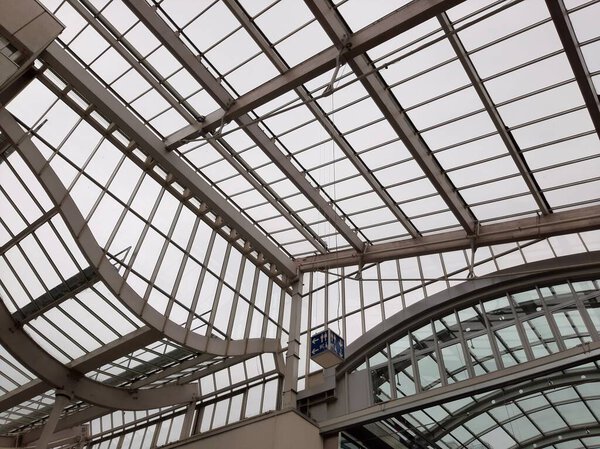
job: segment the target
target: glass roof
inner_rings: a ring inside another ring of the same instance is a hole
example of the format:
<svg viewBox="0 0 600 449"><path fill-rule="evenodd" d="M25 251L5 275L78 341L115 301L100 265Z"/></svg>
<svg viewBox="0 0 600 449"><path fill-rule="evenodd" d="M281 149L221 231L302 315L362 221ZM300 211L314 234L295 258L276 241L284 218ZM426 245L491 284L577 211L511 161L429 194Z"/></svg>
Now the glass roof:
<svg viewBox="0 0 600 449"><path fill-rule="evenodd" d="M299 340L299 389L320 367L309 359L310 335L330 327L350 344L389 317L452 286L522 264L600 250L600 28L600 2L575 0L450 0L429 8L418 2L293 0L38 0L65 27L56 40L34 59L30 83L12 93L0 119L0 294L8 318L31 342L64 366L107 386L149 389L198 383L201 414L196 431L204 431L279 407L289 340ZM540 392L503 406L510 414L489 410L476 422L462 424L449 447L470 447L484 433L506 432L506 448L525 443L544 431L536 421L555 422L558 428L580 425L565 418L596 418L598 398L583 391L590 385L564 386L564 399ZM176 441L185 431L186 407L179 404L141 412L108 412L77 398L62 413L62 422L88 423L88 438L103 449L126 445L132 449ZM52 408L53 387L6 345L0 347L0 435L24 434L34 443ZM491 356L491 342L467 363L455 341L439 350L448 363L439 371L428 341L486 313L473 308L414 337L421 351L419 388L432 388L502 368ZM520 330L532 346L522 353L511 349L510 331L497 329L506 350L500 363L509 365L566 350L581 338L575 310L555 313L554 342L544 336L550 329L535 316ZM426 411L402 424L424 429L443 418ZM7 37L0 40L1 56L19 60ZM300 309L293 308L298 279L303 280ZM597 437L581 438L578 444L593 448ZM412 394L388 389L387 398ZM388 350L400 354L407 349L399 343ZM418 7L426 11L405 23Z"/></svg>

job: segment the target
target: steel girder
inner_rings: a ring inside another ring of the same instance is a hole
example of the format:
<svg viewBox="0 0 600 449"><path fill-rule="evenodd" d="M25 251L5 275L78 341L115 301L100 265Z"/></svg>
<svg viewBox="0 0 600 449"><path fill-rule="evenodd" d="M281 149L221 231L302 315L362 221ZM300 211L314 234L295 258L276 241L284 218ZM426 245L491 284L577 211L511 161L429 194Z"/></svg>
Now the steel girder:
<svg viewBox="0 0 600 449"><path fill-rule="evenodd" d="M485 108L500 137L505 145L518 170L542 214L545 215L551 213L551 209L527 163L516 141L510 131L505 124L499 112L489 94L473 63L445 11L437 17L460 62Z"/></svg>
<svg viewBox="0 0 600 449"><path fill-rule="evenodd" d="M600 206L587 206L581 208L555 212L546 216L524 218L486 225L479 226L477 234L472 236L465 235L464 231L452 231L411 239L373 245L367 248L360 254L352 250L345 250L333 252L323 255L308 256L297 261L300 271L311 271L346 266L359 265L363 263L375 263L387 260L460 250L549 237L559 235L595 230L600 228Z"/></svg>
<svg viewBox="0 0 600 449"><path fill-rule="evenodd" d="M584 57L563 0L546 0L546 3L567 57L574 74L588 111L597 134L600 138L600 101Z"/></svg>
<svg viewBox="0 0 600 449"><path fill-rule="evenodd" d="M213 131L219 127L222 121L231 121L314 78L336 67L337 60L345 61L370 49L434 17L438 14L460 3L465 0L414 0L374 23L354 33L348 33L345 47L342 52L335 46L330 47L240 97L227 109L222 108L206 116L203 122L184 128L170 136L166 146L175 147L182 145L182 140L189 139L204 133Z"/></svg>
<svg viewBox="0 0 600 449"><path fill-rule="evenodd" d="M296 93L309 110L356 169L382 201L412 237L419 236L418 232L381 184L341 134L319 105L304 86L300 85L294 89ZM282 75L290 68L241 6L237 0L226 0L225 4L264 53Z"/></svg>
<svg viewBox="0 0 600 449"><path fill-rule="evenodd" d="M248 114L242 114L235 119L253 141L274 163L333 226L348 243L356 250L362 250L364 244L355 232L334 209L328 200L322 196L290 160L267 135L258 124ZM126 0L125 2L132 11L148 28L156 37L206 90L218 104L225 108L238 102L219 82L208 70L167 24L145 0Z"/></svg>
<svg viewBox="0 0 600 449"><path fill-rule="evenodd" d="M62 216L83 254L110 290L133 313L149 326L160 331L174 341L193 350L218 355L227 356L280 351L280 345L277 339L260 338L241 340L224 340L196 333L177 324L152 307L129 285L112 264L106 253L98 244L94 236L69 193L44 157L6 109L0 109L0 127L22 156L52 200L59 208Z"/></svg>
<svg viewBox="0 0 600 449"><path fill-rule="evenodd" d="M447 205L458 221L468 234L476 234L476 219L448 177L439 163L432 154L427 145L380 75L373 69L374 65L366 54L360 54L348 59L348 63L384 116ZM335 7L328 1L304 0L338 50L342 52L346 44L346 37L352 32Z"/></svg>
<svg viewBox="0 0 600 449"><path fill-rule="evenodd" d="M297 276L295 264L275 244L259 231L238 211L223 198L186 163L176 154L166 151L164 144L103 86L63 49L53 42L42 55L42 59L60 76L109 120L114 123L150 157L201 201L219 216L243 238L249 242L253 249L264 255L265 259L276 266L278 271L293 279ZM208 222L213 228L215 223Z"/></svg>
<svg viewBox="0 0 600 449"><path fill-rule="evenodd" d="M143 410L190 402L196 398L198 393L197 386L192 384L167 386L159 388L145 390L113 387L90 379L77 370L68 367L60 363L35 343L31 337L13 320L3 301L0 305L0 343L11 353L13 357L50 385L86 402L113 409Z"/></svg>
<svg viewBox="0 0 600 449"><path fill-rule="evenodd" d="M320 422L321 433L328 434L341 431L347 428L385 419L470 396L475 392L480 393L502 388L575 366L595 361L600 359L600 342L593 342L550 355L469 379L429 390L409 396L374 405L364 409Z"/></svg>

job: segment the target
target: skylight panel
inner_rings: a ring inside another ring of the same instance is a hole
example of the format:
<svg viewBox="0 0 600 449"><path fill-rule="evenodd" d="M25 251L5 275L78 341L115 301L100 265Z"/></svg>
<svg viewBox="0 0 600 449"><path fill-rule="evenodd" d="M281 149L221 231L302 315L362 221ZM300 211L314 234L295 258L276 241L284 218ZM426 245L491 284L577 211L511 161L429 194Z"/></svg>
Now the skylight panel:
<svg viewBox="0 0 600 449"><path fill-rule="evenodd" d="M127 62L114 48L109 48L91 64L90 68L102 79L108 84L112 83L124 74L128 70L132 67Z"/></svg>
<svg viewBox="0 0 600 449"><path fill-rule="evenodd" d="M549 142L561 138L591 130L593 126L587 110L580 109L573 112L554 117L516 129L513 129L512 133L520 147L525 148L532 146Z"/></svg>
<svg viewBox="0 0 600 449"><path fill-rule="evenodd" d="M449 121L483 109L483 106L479 97L474 88L470 88L459 91L427 104L410 110L407 113L418 130L422 130L436 126Z"/></svg>
<svg viewBox="0 0 600 449"><path fill-rule="evenodd" d="M436 212L432 212L422 216L410 217L413 224L423 235L433 234L439 232L457 229L463 229L452 212L445 210Z"/></svg>
<svg viewBox="0 0 600 449"><path fill-rule="evenodd" d="M436 158L442 167L447 170L466 165L476 163L482 160L492 158L506 154L506 147L499 135L495 134L490 136L460 145L441 151L435 153Z"/></svg>
<svg viewBox="0 0 600 449"><path fill-rule="evenodd" d="M505 124L509 127L515 126L547 116L581 106L584 104L583 98L576 82L573 82L506 104L499 106L498 110L502 117Z"/></svg>
<svg viewBox="0 0 600 449"><path fill-rule="evenodd" d="M508 68L521 64L562 49L562 46L553 23L547 22L541 25L472 54L471 57L474 65L482 78L490 76Z"/></svg>
<svg viewBox="0 0 600 449"><path fill-rule="evenodd" d="M543 0L527 0L529 1L517 2L508 8L504 9L485 19L477 21L470 26L459 32L459 36L465 48L469 51L497 40L537 23L549 18L549 14ZM476 2L476 7L481 5Z"/></svg>
<svg viewBox="0 0 600 449"><path fill-rule="evenodd" d="M473 116L458 120L423 133L421 135L432 151L458 144L462 144L471 139L485 136L497 132L486 110Z"/></svg>
<svg viewBox="0 0 600 449"><path fill-rule="evenodd" d="M593 3L585 7L569 13L569 17L573 26L577 39L580 43L596 37L600 34L598 30L597 21L596 19L600 13L600 4L596 3Z"/></svg>
<svg viewBox="0 0 600 449"><path fill-rule="evenodd" d="M239 23L223 2L213 2L208 8L202 11L200 15L187 25L182 28L187 36L198 48L203 53L218 43L240 27ZM178 2L177 7L187 9L187 3L182 2Z"/></svg>
<svg viewBox="0 0 600 449"><path fill-rule="evenodd" d="M394 84L392 91L398 99L401 99L403 107L408 109L418 104L469 85L470 81L462 66L458 60L455 60L439 67L425 72L421 75L414 78L410 78L406 81L400 81ZM379 72L385 76L385 70Z"/></svg>
<svg viewBox="0 0 600 449"><path fill-rule="evenodd" d="M535 91L546 87L555 85L573 79L573 73L565 55L562 53L544 59L538 62L532 63L506 72L500 76L491 78L485 82L486 87L492 98L497 104Z"/></svg>
<svg viewBox="0 0 600 449"><path fill-rule="evenodd" d="M286 38L275 46L289 66L294 66L325 49L331 46L331 41L320 25L315 21L314 21ZM283 22L287 22L284 18Z"/></svg>
<svg viewBox="0 0 600 449"><path fill-rule="evenodd" d="M69 44L77 35L79 35L87 24L84 18L67 2L62 1L59 10L49 9L52 11L65 27L65 28L58 37L64 42Z"/></svg>
<svg viewBox="0 0 600 449"><path fill-rule="evenodd" d="M392 87L401 82L406 81L411 77L433 70L442 63L450 62L456 58L455 54L448 40L446 39L425 46L418 51L410 53L406 51L392 57L393 61L401 55L407 54L396 62L380 70L380 72L387 84ZM378 66L382 66L383 62L377 62ZM402 105L403 98L398 98ZM409 103L412 100L408 99Z"/></svg>
<svg viewBox="0 0 600 449"><path fill-rule="evenodd" d="M529 195L527 196L523 196L472 206L471 209L477 218L483 222L493 220L502 220L512 218L520 215L533 214L538 209L536 204L532 197Z"/></svg>
<svg viewBox="0 0 600 449"><path fill-rule="evenodd" d="M566 163L572 160L594 157L598 155L598 150L600 143L595 132L584 136L571 139L550 145L538 147L530 151L524 152L525 159L532 170L542 169L546 167Z"/></svg>
<svg viewBox="0 0 600 449"><path fill-rule="evenodd" d="M279 74L266 55L262 53L254 57L254 56L245 63L226 75L227 82L231 84L238 94L244 94L264 83Z"/></svg>

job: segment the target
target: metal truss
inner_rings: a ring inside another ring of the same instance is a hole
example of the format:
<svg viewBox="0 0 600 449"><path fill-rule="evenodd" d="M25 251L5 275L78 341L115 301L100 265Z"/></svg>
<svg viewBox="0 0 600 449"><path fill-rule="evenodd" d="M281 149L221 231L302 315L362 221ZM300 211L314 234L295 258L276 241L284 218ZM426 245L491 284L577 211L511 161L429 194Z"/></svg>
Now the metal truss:
<svg viewBox="0 0 600 449"><path fill-rule="evenodd" d="M21 130L16 122L6 110L2 109L0 113L0 127L29 165L55 204L60 208L61 214L85 257L107 286L132 312L148 325L160 331L173 340L196 351L226 356L279 351L279 341L275 339L223 340L211 336L201 335L174 322L149 305L125 280L113 266L105 251L100 247L82 215L65 187L26 133Z"/></svg>
<svg viewBox="0 0 600 449"><path fill-rule="evenodd" d="M476 219L440 165L433 156L427 145L379 74L373 71L374 64L366 54L361 54L348 59L348 63L371 97L421 168L467 233L471 235L476 233ZM346 44L346 36L350 35L351 30L343 20L340 14L330 3L311 0L305 2L339 51L343 51Z"/></svg>
<svg viewBox="0 0 600 449"><path fill-rule="evenodd" d="M366 27L355 33L347 34L346 43L342 52L335 46L330 47L240 97L227 109L221 109L207 115L204 121L193 126L186 127L169 137L166 144L172 148L181 145L183 140L192 138L201 134L215 130L223 120L229 122L246 113L330 70L335 68L338 61L344 61L365 52L405 31L422 23L434 17L441 12L459 4L465 0L429 0L424 1L411 2L373 24Z"/></svg>
<svg viewBox="0 0 600 449"><path fill-rule="evenodd" d="M362 251L364 245L362 241L343 218L339 216L332 206L313 186L291 161L253 120L249 115L243 114L235 119L254 142L275 164L333 226L340 234L355 250ZM180 62L221 106L226 107L233 104L237 101L206 68L168 25L144 0L129 0L124 2L150 30L156 37Z"/></svg>
<svg viewBox="0 0 600 449"><path fill-rule="evenodd" d="M43 60L60 76L109 120L114 123L148 155L152 160L157 162L170 176L172 180L176 180L194 196L208 207L201 215L211 227L218 229L223 227L223 221L234 229L236 235L233 240L230 235L223 235L228 240L237 241L241 238L246 240L251 249L257 252L277 268L272 271L282 273L290 279L296 278L296 270L294 264L277 246L258 230L179 157L175 153L167 152L162 142L62 48L53 42L42 54ZM212 210L221 224L209 221L207 210ZM246 254L250 252L242 244L238 249Z"/></svg>

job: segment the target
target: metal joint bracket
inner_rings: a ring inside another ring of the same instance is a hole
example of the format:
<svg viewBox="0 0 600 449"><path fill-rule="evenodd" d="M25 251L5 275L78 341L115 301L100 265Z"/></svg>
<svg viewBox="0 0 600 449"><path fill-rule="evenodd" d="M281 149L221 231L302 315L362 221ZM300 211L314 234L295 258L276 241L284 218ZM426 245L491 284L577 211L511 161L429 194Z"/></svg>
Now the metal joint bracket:
<svg viewBox="0 0 600 449"><path fill-rule="evenodd" d="M479 235L480 229L480 222L476 220L475 225L475 233L469 236L471 252L471 258L469 264L467 279L473 279L476 277L474 272L475 254L477 247L477 243Z"/></svg>
<svg viewBox="0 0 600 449"><path fill-rule="evenodd" d="M336 56L336 63L335 68L330 81L324 90L321 96L325 97L331 95L335 89L334 85L337 79L338 74L341 67L346 62L341 60L341 55L349 49L350 49L352 45L348 35L345 35L342 41L342 45L338 52Z"/></svg>

